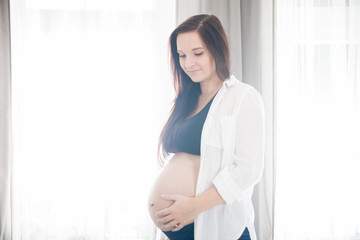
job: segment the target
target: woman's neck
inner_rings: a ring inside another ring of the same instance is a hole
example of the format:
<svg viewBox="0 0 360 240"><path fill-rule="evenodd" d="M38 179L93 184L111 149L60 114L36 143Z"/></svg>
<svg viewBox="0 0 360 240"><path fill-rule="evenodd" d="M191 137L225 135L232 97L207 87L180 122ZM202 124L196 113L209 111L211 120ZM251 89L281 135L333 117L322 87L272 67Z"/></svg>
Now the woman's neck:
<svg viewBox="0 0 360 240"><path fill-rule="evenodd" d="M206 99L210 97L211 98L221 87L223 83L219 78L217 78L210 81L202 82L200 84L201 91L200 98L202 98Z"/></svg>

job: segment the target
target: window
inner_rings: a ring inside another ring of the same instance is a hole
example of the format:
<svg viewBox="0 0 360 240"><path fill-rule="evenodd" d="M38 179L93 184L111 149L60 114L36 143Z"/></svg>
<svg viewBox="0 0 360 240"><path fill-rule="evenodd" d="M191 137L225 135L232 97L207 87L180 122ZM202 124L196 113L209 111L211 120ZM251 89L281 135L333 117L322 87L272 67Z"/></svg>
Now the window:
<svg viewBox="0 0 360 240"><path fill-rule="evenodd" d="M275 239L279 240L312 239L316 240L325 239L343 240L348 239L360 239L360 194L357 189L360 181L359 169L360 152L359 148L360 138L360 20L360 10L358 1L294 1L278 0L277 5L277 94L277 180L275 234Z"/></svg>
<svg viewBox="0 0 360 240"><path fill-rule="evenodd" d="M11 4L12 21L14 148L14 239L33 240L64 239L150 239L153 226L147 212L147 195L156 171L157 138L166 115L163 111L162 101L169 107L171 94L167 62L167 43L168 37L175 24L175 7L171 1L90 1L59 1L13 0Z"/></svg>

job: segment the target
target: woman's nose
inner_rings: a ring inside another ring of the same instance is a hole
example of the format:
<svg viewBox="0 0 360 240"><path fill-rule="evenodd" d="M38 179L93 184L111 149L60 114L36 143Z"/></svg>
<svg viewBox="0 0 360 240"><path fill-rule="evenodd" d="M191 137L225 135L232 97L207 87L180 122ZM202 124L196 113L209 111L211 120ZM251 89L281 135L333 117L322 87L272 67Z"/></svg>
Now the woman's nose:
<svg viewBox="0 0 360 240"><path fill-rule="evenodd" d="M194 59L190 57L189 57L187 58L186 58L185 62L185 66L186 68L190 68L195 65Z"/></svg>

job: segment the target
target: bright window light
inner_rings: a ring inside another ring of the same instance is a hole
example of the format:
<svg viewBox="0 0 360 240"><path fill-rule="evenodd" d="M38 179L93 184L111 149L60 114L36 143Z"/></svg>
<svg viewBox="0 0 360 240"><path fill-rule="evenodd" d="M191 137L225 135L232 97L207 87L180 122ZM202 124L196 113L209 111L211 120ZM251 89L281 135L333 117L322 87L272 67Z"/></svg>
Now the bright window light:
<svg viewBox="0 0 360 240"><path fill-rule="evenodd" d="M360 180L360 73L360 8L354 1L290 1L282 0L277 2L277 122L276 205L275 240L347 240L360 239L360 194L358 187Z"/></svg>
<svg viewBox="0 0 360 240"><path fill-rule="evenodd" d="M148 240L152 237L153 225L147 211L147 195L157 170L156 160L157 140L171 103L172 92L167 63L167 39L175 24L174 7L172 1L105 1L98 9L99 1L72 1L26 1L27 8L22 0L14 0L12 5L13 93L14 161L14 239L21 240L127 239ZM126 10L121 12L107 11L108 7ZM135 7L139 8L137 12L127 12ZM91 6L97 11L88 11L87 6Z"/></svg>
<svg viewBox="0 0 360 240"><path fill-rule="evenodd" d="M101 1L95 0L61 0L63 1L55 0L25 0L26 7L30 9L42 9L65 10L84 10L91 11L89 10L98 11L111 11L134 12L149 11L153 11L157 4L156 0L102 0Z"/></svg>

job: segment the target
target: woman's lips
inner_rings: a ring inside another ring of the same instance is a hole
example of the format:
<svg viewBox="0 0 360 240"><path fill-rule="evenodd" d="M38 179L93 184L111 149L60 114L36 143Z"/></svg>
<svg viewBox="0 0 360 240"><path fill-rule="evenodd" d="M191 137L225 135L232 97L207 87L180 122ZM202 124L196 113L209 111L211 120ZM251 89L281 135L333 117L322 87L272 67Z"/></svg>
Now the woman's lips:
<svg viewBox="0 0 360 240"><path fill-rule="evenodd" d="M193 75L200 71L201 70L191 70L193 71L188 71L188 74Z"/></svg>

